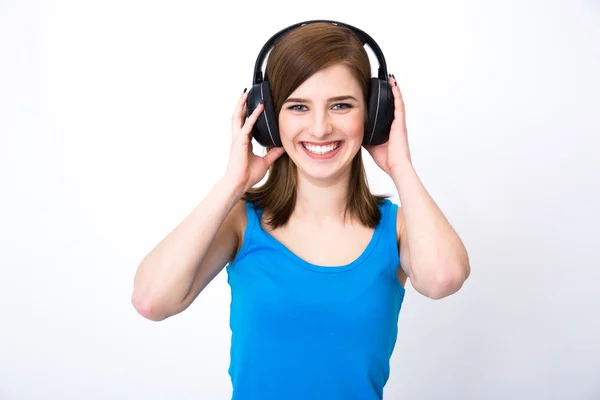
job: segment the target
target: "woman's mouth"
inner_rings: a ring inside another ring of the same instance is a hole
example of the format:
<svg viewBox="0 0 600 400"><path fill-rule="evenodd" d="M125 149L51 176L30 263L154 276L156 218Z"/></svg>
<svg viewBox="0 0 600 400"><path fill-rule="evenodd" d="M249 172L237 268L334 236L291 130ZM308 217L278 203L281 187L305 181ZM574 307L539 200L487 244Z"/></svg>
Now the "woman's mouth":
<svg viewBox="0 0 600 400"><path fill-rule="evenodd" d="M301 146L310 157L316 159L321 159L330 158L337 154L343 142L341 141L331 141L333 142L322 143L318 144L309 142L300 142Z"/></svg>

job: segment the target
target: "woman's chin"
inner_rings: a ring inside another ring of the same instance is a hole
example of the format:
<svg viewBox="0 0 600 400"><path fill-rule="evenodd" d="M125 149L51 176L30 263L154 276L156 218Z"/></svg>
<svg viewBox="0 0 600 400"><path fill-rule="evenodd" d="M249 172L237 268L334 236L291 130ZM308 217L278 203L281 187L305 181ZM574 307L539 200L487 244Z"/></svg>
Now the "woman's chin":
<svg viewBox="0 0 600 400"><path fill-rule="evenodd" d="M350 173L351 162L346 165L342 164L318 165L308 165L304 163L298 166L298 170L304 178L314 182L333 183L337 180L343 179Z"/></svg>

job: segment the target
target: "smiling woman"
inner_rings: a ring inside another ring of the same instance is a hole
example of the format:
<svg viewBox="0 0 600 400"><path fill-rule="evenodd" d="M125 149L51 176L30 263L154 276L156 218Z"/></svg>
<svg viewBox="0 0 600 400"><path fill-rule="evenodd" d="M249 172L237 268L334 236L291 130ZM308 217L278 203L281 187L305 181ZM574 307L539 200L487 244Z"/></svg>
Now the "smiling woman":
<svg viewBox="0 0 600 400"><path fill-rule="evenodd" d="M360 149L363 139L366 116L366 107L361 88L350 69L340 62L324 68L315 73L292 93L293 98L289 98L284 102L284 106L279 115L279 128L283 146L288 149L287 154L300 173L321 180L333 179L340 171L349 167L354 157L361 157ZM303 103L301 111L284 107L287 102ZM349 103L335 104L335 97L348 101L353 98ZM306 155L311 160L331 160L331 162L308 162ZM349 95L335 96L339 93L352 93Z"/></svg>
<svg viewBox="0 0 600 400"><path fill-rule="evenodd" d="M294 208L294 200L299 178L318 179L323 184L330 184L339 179L339 174L348 173L348 196L345 208L365 225L374 228L380 218L379 203L385 198L370 193L360 150L368 120L367 106L372 78L370 61L361 40L348 27L316 22L289 31L275 42L268 58L265 73L273 101L273 114L278 123L279 138L287 152L273 164L265 185L252 189L244 196L245 200L256 203L260 208L265 210L265 220L275 229L286 224ZM386 120L381 122L385 131ZM385 116L382 108L381 119ZM310 162L316 160L328 162Z"/></svg>
<svg viewBox="0 0 600 400"><path fill-rule="evenodd" d="M404 299L407 278L419 293L437 300L458 291L471 270L464 245L418 179L410 161L402 96L393 75L388 75L383 54L370 36L354 27L331 21L310 21L284 29L264 45L255 65L261 65L267 50L271 50L264 77L257 67L252 89L239 98L232 120L233 135L229 163L224 175L198 207L144 258L135 276L133 303L138 312L149 319L162 320L184 310L226 265L231 294L231 328L232 332L230 373L234 400L259 399L305 400L382 399L384 387L390 375L389 361L396 343L399 313ZM403 207L370 192L360 151L363 145L396 185ZM380 64L377 77L372 78L369 60L364 45L373 47ZM251 142L253 138L269 150L263 158L253 154ZM254 187L268 173L264 185Z"/></svg>

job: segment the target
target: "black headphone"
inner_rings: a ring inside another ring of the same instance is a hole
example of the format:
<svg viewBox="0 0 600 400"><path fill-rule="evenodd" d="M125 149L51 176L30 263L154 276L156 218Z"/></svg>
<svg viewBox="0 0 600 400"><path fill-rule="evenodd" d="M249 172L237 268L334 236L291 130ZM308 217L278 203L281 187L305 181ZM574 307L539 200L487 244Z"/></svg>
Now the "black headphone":
<svg viewBox="0 0 600 400"><path fill-rule="evenodd" d="M357 37L363 45L367 44L373 51L379 63L378 77L372 77L369 91L367 107L368 117L363 140L363 145L375 145L385 143L389 137L389 131L394 118L394 100L391 86L388 81L388 76L385 58L377 43L367 34L363 31L350 25L335 21L327 20L312 20L295 24L283 29L271 37L265 44L258 55L255 65L252 86L249 91L246 103L248 117L260 103L264 103L264 108L253 127L252 134L258 143L265 147L282 147L278 124L275 117L275 113L269 81L263 80L262 65L268 52L278 38L297 27L316 22L324 22L349 28Z"/></svg>

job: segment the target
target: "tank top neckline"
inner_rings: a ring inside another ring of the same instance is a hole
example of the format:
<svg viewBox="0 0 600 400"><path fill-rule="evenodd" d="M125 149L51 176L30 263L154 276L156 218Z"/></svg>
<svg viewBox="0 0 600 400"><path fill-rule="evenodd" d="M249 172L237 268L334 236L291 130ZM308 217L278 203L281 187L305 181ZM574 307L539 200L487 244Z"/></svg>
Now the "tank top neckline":
<svg viewBox="0 0 600 400"><path fill-rule="evenodd" d="M262 210L251 207L255 214L257 228L262 235L274 246L292 261L301 266L309 270L322 273L338 273L351 270L359 266L368 258L375 248L381 236L382 230L384 229L383 225L386 220L386 213L383 206L379 206L382 212L380 220L376 226L366 247L358 257L346 265L328 266L320 265L309 262L296 254L280 241L263 228L261 221L262 217Z"/></svg>

